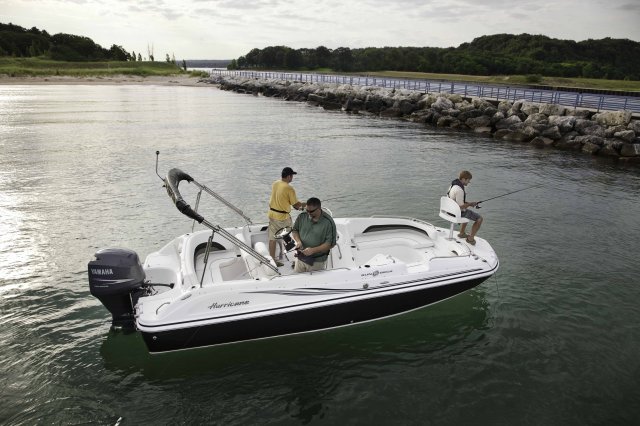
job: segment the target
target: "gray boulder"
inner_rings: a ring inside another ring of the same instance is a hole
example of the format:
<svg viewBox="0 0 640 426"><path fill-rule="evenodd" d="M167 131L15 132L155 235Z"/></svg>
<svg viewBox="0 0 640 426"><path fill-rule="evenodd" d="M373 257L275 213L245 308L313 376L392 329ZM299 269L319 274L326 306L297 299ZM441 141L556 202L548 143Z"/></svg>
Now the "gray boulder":
<svg viewBox="0 0 640 426"><path fill-rule="evenodd" d="M594 115L594 119L598 124L606 126L613 126L622 125L626 126L630 123L631 119L631 112L627 111L617 111L615 112L604 112Z"/></svg>
<svg viewBox="0 0 640 426"><path fill-rule="evenodd" d="M608 138L613 138L615 134L616 133L627 130L627 127L619 125L618 126L614 126L605 128L605 137Z"/></svg>
<svg viewBox="0 0 640 426"><path fill-rule="evenodd" d="M498 111L497 108L491 105L489 105L489 106L483 109L481 109L484 115L491 117L495 115Z"/></svg>
<svg viewBox="0 0 640 426"><path fill-rule="evenodd" d="M633 130L623 130L625 131L621 131L614 133L614 137L625 141L630 143L634 141L636 134Z"/></svg>
<svg viewBox="0 0 640 426"><path fill-rule="evenodd" d="M494 105L487 101L483 99L475 98L473 100L473 104L476 109L478 109L484 113L488 108L493 108L495 109ZM495 110L494 112L489 115L492 115L495 113Z"/></svg>
<svg viewBox="0 0 640 426"><path fill-rule="evenodd" d="M521 131L515 130L517 131L510 131L510 132L503 135L502 139L505 140L513 142L526 142L530 140L531 140L531 136L528 135Z"/></svg>
<svg viewBox="0 0 640 426"><path fill-rule="evenodd" d="M504 113L498 111L492 116L491 117L491 122L492 126L495 126L496 123L501 120L505 118L505 117Z"/></svg>
<svg viewBox="0 0 640 426"><path fill-rule="evenodd" d="M394 107L390 107L390 108L381 109L379 113L380 117L394 118L402 116L402 112L398 108Z"/></svg>
<svg viewBox="0 0 640 426"><path fill-rule="evenodd" d="M426 123L430 122L433 112L429 109L423 109L414 112L411 114L410 119L411 121L419 123Z"/></svg>
<svg viewBox="0 0 640 426"><path fill-rule="evenodd" d="M521 111L529 116L533 114L539 113L539 108L540 108L539 104L530 102L523 102L521 107Z"/></svg>
<svg viewBox="0 0 640 426"><path fill-rule="evenodd" d="M506 115L509 116L514 115L518 115L521 111L522 103L524 102L520 101L517 101L512 104L511 108L507 111Z"/></svg>
<svg viewBox="0 0 640 426"><path fill-rule="evenodd" d="M500 129L495 132L494 133L493 135L495 139L501 139L506 135L512 132L511 130L505 129Z"/></svg>
<svg viewBox="0 0 640 426"><path fill-rule="evenodd" d="M504 129L515 128L518 126L522 126L522 120L516 115L512 115L512 116L502 119L497 122L496 121L495 127L498 129Z"/></svg>
<svg viewBox="0 0 640 426"><path fill-rule="evenodd" d="M616 157L620 155L621 146L625 144L617 139L605 139L604 144L601 149L598 153L598 155L605 156Z"/></svg>
<svg viewBox="0 0 640 426"><path fill-rule="evenodd" d="M465 122L469 119L478 117L483 116L481 111L477 109L473 109L469 110L461 110L460 114L456 117L461 121L467 123ZM485 116L488 120L489 118Z"/></svg>
<svg viewBox="0 0 640 426"><path fill-rule="evenodd" d="M605 133L603 127L599 125L596 125L588 127L582 129L579 133L583 135L588 135L597 136L603 138L605 137Z"/></svg>
<svg viewBox="0 0 640 426"><path fill-rule="evenodd" d="M640 156L640 144L630 144L626 143L621 146L620 154L625 157L636 157Z"/></svg>
<svg viewBox="0 0 640 426"><path fill-rule="evenodd" d="M574 138L574 141L577 141L584 144L588 143L599 146L599 147L604 145L604 139L601 137L589 135L587 136L578 136Z"/></svg>
<svg viewBox="0 0 640 426"><path fill-rule="evenodd" d="M448 94L447 96L449 100L455 104L455 103L459 103L463 102L463 99L461 95L457 94Z"/></svg>
<svg viewBox="0 0 640 426"><path fill-rule="evenodd" d="M557 126L562 133L566 133L572 131L577 121L576 117L572 116L561 116L553 115L549 117L548 121L550 125Z"/></svg>
<svg viewBox="0 0 640 426"><path fill-rule="evenodd" d="M466 112L477 109L474 105L466 100L463 100L463 102L457 103L455 103L455 108L461 111L462 112Z"/></svg>
<svg viewBox="0 0 640 426"><path fill-rule="evenodd" d="M338 100L334 100L332 101L326 101L321 104L322 107L326 110L338 110L342 109L342 105Z"/></svg>
<svg viewBox="0 0 640 426"><path fill-rule="evenodd" d="M528 115L528 116L524 121L525 126L526 125L541 124L545 124L549 123L549 119L547 115L539 113L535 113Z"/></svg>
<svg viewBox="0 0 640 426"><path fill-rule="evenodd" d="M609 145L605 145L598 151L598 155L600 156L613 157L618 157L619 155L619 151L615 150L615 148Z"/></svg>
<svg viewBox="0 0 640 426"><path fill-rule="evenodd" d="M481 134L484 135L491 136L491 127L477 127L473 129L475 133Z"/></svg>
<svg viewBox="0 0 640 426"><path fill-rule="evenodd" d="M569 116L573 116L577 118L585 119L589 119L593 116L593 112L589 110L583 109L568 109L565 111L565 115Z"/></svg>
<svg viewBox="0 0 640 426"><path fill-rule="evenodd" d="M451 126L454 122L458 120L453 117L447 115L439 118L437 122L437 127L451 127Z"/></svg>
<svg viewBox="0 0 640 426"><path fill-rule="evenodd" d="M500 101L500 102L497 107L498 111L501 112L506 115L507 112L511 109L512 105L513 104L509 101Z"/></svg>
<svg viewBox="0 0 640 426"><path fill-rule="evenodd" d="M576 139L570 140L563 139L561 140L556 142L555 147L566 150L581 150L582 146L582 142L575 140Z"/></svg>
<svg viewBox="0 0 640 426"><path fill-rule="evenodd" d="M558 126L552 126L550 127L549 127L541 133L542 136L547 137L554 140L558 140L562 138L562 134L561 134Z"/></svg>
<svg viewBox="0 0 640 426"><path fill-rule="evenodd" d="M482 115L477 117L469 118L465 121L465 124L469 127L473 129L475 129L479 127L490 127L491 123L491 118L484 115Z"/></svg>
<svg viewBox="0 0 640 426"><path fill-rule="evenodd" d="M555 104L541 104L540 108L539 109L539 113L542 113L548 115L546 116L556 115L560 116L564 114L567 108L563 106Z"/></svg>
<svg viewBox="0 0 640 426"><path fill-rule="evenodd" d="M379 113L380 111L383 107L384 106L382 100L378 96L371 94L366 97L364 104L364 109L369 112L374 113Z"/></svg>
<svg viewBox="0 0 640 426"><path fill-rule="evenodd" d="M308 95L307 100L312 103L319 104L323 103L325 101L325 97L312 93Z"/></svg>
<svg viewBox="0 0 640 426"><path fill-rule="evenodd" d="M445 97L441 96L437 98L437 99L431 106L431 108L439 112L446 110L453 109L454 105L454 103L450 100Z"/></svg>
<svg viewBox="0 0 640 426"><path fill-rule="evenodd" d="M575 124L574 123L574 128L577 132L581 133L581 131L585 128L597 125L597 122L590 120L579 118L577 118Z"/></svg>
<svg viewBox="0 0 640 426"><path fill-rule="evenodd" d="M401 111L402 115L408 115L412 113L414 111L418 109L417 105L413 101L406 99L404 99L399 101L398 109Z"/></svg>
<svg viewBox="0 0 640 426"><path fill-rule="evenodd" d="M531 140L530 144L535 147L538 148L543 148L553 146L554 142L552 139L539 136Z"/></svg>
<svg viewBox="0 0 640 426"><path fill-rule="evenodd" d="M422 109L426 108L430 108L433 103L437 100L437 97L432 94L425 94L424 93L418 102L418 108Z"/></svg>
<svg viewBox="0 0 640 426"><path fill-rule="evenodd" d="M636 134L640 135L640 120L633 120L628 124L627 128L630 130L633 130Z"/></svg>
<svg viewBox="0 0 640 426"><path fill-rule="evenodd" d="M598 152L602 148L598 145L591 143L588 142L583 144L581 150L586 153L594 155L598 153Z"/></svg>
<svg viewBox="0 0 640 426"><path fill-rule="evenodd" d="M546 130L547 127L544 125L525 125L525 126L522 130L522 132L531 138L534 138L540 135L542 131Z"/></svg>
<svg viewBox="0 0 640 426"><path fill-rule="evenodd" d="M343 102L342 109L343 111L352 112L357 112L363 105L362 101L359 100L354 98L353 96L349 96L344 103Z"/></svg>
<svg viewBox="0 0 640 426"><path fill-rule="evenodd" d="M575 137L579 136L579 133L575 131L571 131L563 135L562 139L565 140L571 140L575 139Z"/></svg>

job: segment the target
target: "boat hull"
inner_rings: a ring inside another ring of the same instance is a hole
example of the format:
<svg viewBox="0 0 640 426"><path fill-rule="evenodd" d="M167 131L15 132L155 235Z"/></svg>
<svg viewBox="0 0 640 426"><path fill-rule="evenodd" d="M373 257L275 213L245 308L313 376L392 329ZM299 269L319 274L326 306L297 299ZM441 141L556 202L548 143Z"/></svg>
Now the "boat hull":
<svg viewBox="0 0 640 426"><path fill-rule="evenodd" d="M157 353L240 342L336 328L384 318L419 309L462 293L480 284L490 276L485 276L460 282L451 283L434 287L423 287L416 290L370 298L362 299L292 311L235 320L219 323L156 332L140 331L150 353Z"/></svg>

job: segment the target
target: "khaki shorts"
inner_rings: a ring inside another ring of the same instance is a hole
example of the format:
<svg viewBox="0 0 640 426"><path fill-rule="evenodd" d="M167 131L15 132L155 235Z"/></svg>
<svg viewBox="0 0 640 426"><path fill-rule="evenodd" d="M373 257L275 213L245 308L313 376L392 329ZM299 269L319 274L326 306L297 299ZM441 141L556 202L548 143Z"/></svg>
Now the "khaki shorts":
<svg viewBox="0 0 640 426"><path fill-rule="evenodd" d="M282 221L269 218L268 237L270 241L275 240L275 233L281 229L285 227L292 227L292 220L290 216L285 220Z"/></svg>
<svg viewBox="0 0 640 426"><path fill-rule="evenodd" d="M294 272L298 273L315 271L322 270L326 269L327 260L320 262L315 261L313 265L310 265L296 258L295 263Z"/></svg>

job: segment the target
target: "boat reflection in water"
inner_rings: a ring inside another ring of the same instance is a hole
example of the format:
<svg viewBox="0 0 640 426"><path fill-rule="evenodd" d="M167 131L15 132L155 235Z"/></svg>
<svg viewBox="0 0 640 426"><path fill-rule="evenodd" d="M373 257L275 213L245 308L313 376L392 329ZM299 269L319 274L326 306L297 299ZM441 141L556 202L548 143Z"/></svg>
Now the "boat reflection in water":
<svg viewBox="0 0 640 426"><path fill-rule="evenodd" d="M223 345L192 351L169 352L159 356L150 355L140 333L126 333L110 330L100 348L105 367L117 374L141 373L146 379L161 380L183 377L199 377L213 372L212 378L230 374L249 375L255 379L275 369L284 374L280 366L286 365L290 368L303 370L309 375L309 364L313 364L315 369L336 374L344 369L336 367L335 363L366 359L373 364L397 368L405 363L412 364L426 362L429 353L437 353L444 359L448 358L447 350L459 351L459 344L475 332L480 332L488 327L489 305L485 297L485 291L481 287L437 304L432 307L384 320L321 332L301 334L280 339L265 339L237 345ZM265 381L273 380L272 376Z"/></svg>

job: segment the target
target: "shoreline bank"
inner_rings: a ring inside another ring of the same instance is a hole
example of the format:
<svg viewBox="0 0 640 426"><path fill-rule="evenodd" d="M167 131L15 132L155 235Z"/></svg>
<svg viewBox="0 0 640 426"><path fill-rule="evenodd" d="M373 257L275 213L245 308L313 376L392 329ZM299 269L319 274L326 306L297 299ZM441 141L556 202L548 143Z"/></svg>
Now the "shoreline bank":
<svg viewBox="0 0 640 426"><path fill-rule="evenodd" d="M13 77L6 75L0 75L0 85L96 85L159 85L198 86L207 86L207 83L200 77L195 77L178 75L158 76L118 75L102 76L17 76Z"/></svg>
<svg viewBox="0 0 640 426"><path fill-rule="evenodd" d="M248 94L282 98L286 100L304 102L330 110L339 110L349 113L412 121L429 126L476 133L497 140L527 144L540 149L549 148L580 152L594 156L607 157L622 165L640 166L640 121L627 111L605 112L598 113L592 110L572 108L556 104L537 103L524 100L502 101L442 93L425 93L403 89L382 88L375 86L354 86L347 84L308 82L219 75L208 79L208 83L225 90Z"/></svg>

